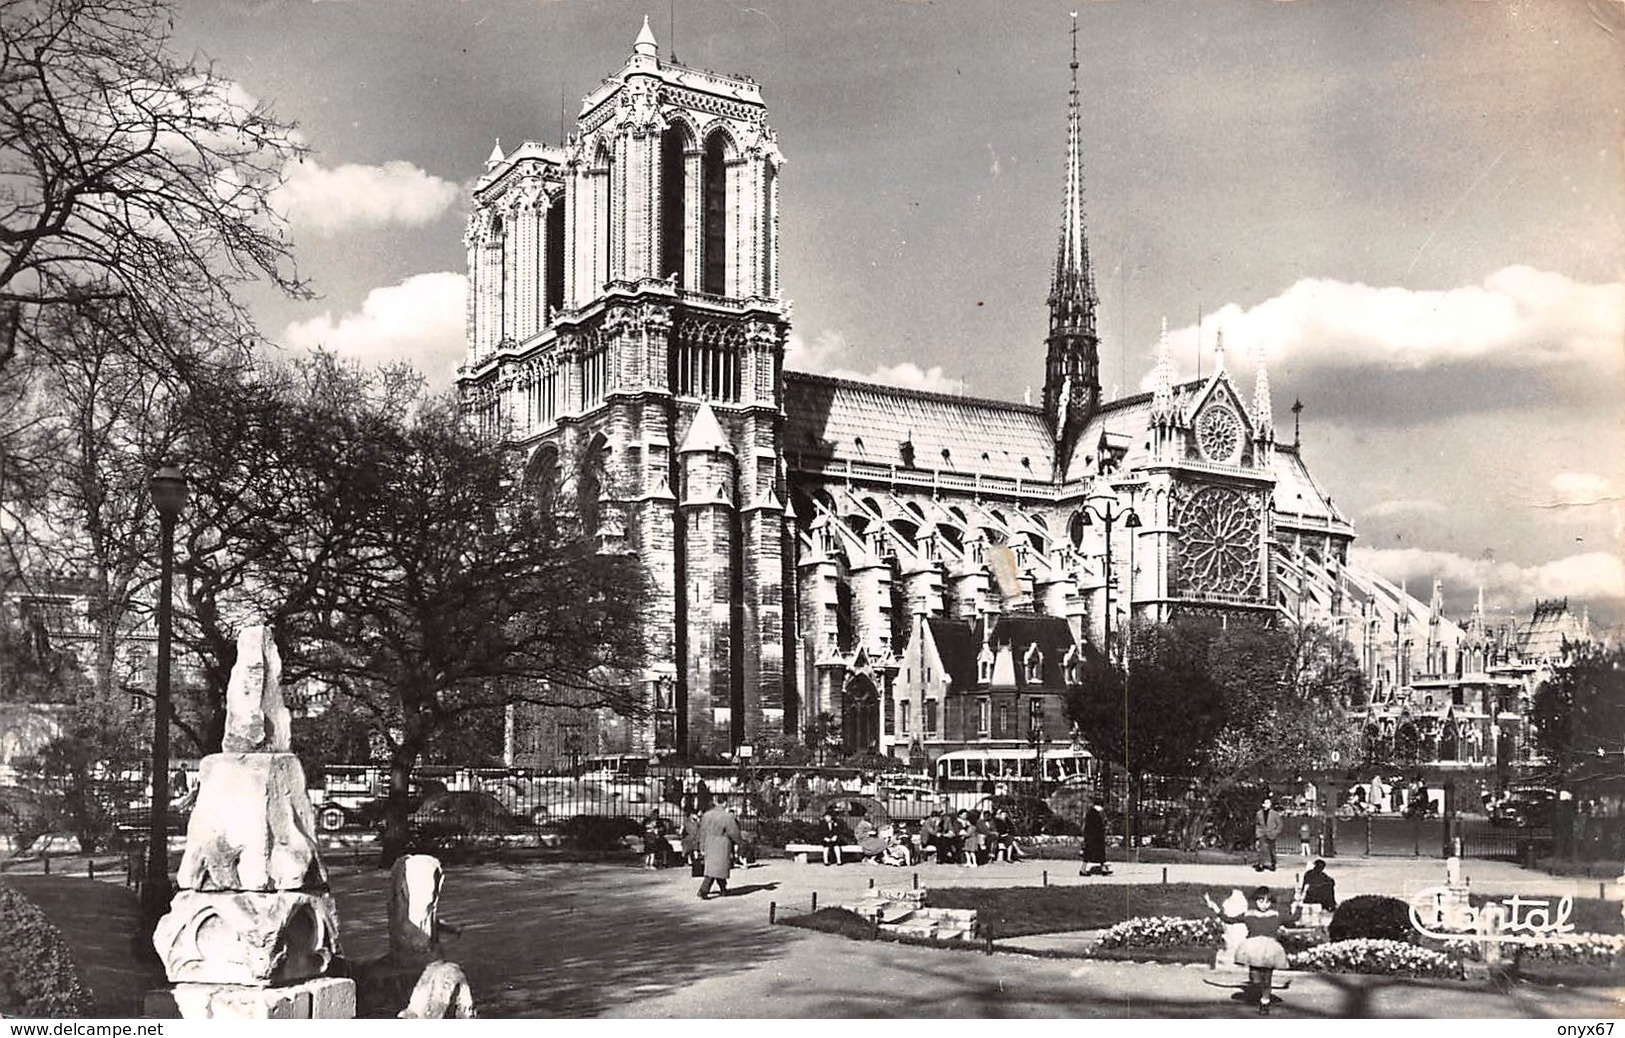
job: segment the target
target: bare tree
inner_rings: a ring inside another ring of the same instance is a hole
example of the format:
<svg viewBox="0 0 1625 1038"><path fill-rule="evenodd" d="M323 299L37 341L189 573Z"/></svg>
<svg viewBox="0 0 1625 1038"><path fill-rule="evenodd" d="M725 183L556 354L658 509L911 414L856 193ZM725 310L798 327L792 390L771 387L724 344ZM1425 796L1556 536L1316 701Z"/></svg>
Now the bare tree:
<svg viewBox="0 0 1625 1038"><path fill-rule="evenodd" d="M285 225L268 201L288 162L303 152L290 127L201 60L177 61L170 49L172 14L166 0L0 0L0 293L0 306L11 316L6 342L30 334L35 310L93 300L119 304L146 334L142 346L160 350L185 338L230 341L248 322L230 291L245 280L267 279L289 292L305 290L293 270Z"/></svg>
<svg viewBox="0 0 1625 1038"><path fill-rule="evenodd" d="M292 130L203 60L173 55L169 0L0 0L0 534L14 574L49 568L103 569L110 578L102 613L115 626L128 595L117 538L143 527L145 494L119 484L144 479L159 446L137 427L163 398L185 392L217 368L247 363L254 329L235 290L248 280L266 281L291 294L308 294L294 269L285 222L270 201L288 165L304 153ZM112 456L117 451L139 444L138 458Z"/></svg>

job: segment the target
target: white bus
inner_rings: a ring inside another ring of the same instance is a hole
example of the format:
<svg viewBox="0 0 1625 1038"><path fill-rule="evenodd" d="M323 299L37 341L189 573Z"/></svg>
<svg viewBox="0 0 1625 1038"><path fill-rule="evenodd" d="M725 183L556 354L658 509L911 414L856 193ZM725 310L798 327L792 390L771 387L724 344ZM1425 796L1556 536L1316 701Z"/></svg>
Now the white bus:
<svg viewBox="0 0 1625 1038"><path fill-rule="evenodd" d="M973 807L986 795L1034 794L1039 757L1042 761L1043 776L1038 786L1041 797L1060 785L1094 780L1099 766L1089 751L1070 747L1037 750L1028 746L1009 748L981 748L950 751L936 759L933 770L937 789L954 808Z"/></svg>

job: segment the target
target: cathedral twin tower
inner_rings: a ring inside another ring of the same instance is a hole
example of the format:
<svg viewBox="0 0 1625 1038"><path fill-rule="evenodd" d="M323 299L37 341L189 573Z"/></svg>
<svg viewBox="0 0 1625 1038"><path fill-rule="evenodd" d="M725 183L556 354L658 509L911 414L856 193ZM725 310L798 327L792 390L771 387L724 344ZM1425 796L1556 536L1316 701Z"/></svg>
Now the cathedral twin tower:
<svg viewBox="0 0 1625 1038"><path fill-rule="evenodd" d="M901 754L949 737L949 718L972 716L954 697L978 696L977 716L1010 712L1064 739L1055 699L1064 680L990 689L972 673L949 675L905 664L904 654L959 631L989 653L1057 656L1032 672L1048 674L1133 615L1165 619L1179 609L1272 610L1270 541L1309 532L1325 557L1340 556L1353 531L1319 494L1300 530L1268 526L1277 473L1302 466L1276 451L1266 392L1248 409L1222 369L1204 383L1174 386L1165 370L1157 392L1101 405L1095 294L1084 227L1075 44L1061 235L1050 288L1045 389L1042 407L931 394L782 370L789 307L780 298L777 219L781 156L756 82L662 61L646 21L626 65L585 98L573 135L558 147L529 143L492 153L475 187L468 229L468 356L459 378L467 409L485 429L526 448L526 484L555 508L573 513L604 550L633 552L645 562L655 590L646 620L652 664L641 680L652 720L634 725L626 750L698 756L795 741L818 714L834 715L847 750ZM1125 584L1107 572L1104 533L1086 521L1085 498L1124 493L1146 522L1112 537L1119 559L1143 552ZM1220 426L1236 439L1234 449L1201 431ZM998 619L1020 613L1043 623L999 626Z"/></svg>
<svg viewBox="0 0 1625 1038"><path fill-rule="evenodd" d="M788 310L779 299L777 223L779 153L756 83L662 62L646 21L624 68L584 99L575 134L558 148L528 142L506 154L495 148L477 185L468 230L468 358L460 381L471 410L490 431L513 437L532 450L525 478L612 549L631 549L648 562L655 590L647 624L654 666L643 678L656 720L640 736L650 746L728 751L760 730L785 728L786 520L779 451L784 420L779 388Z"/></svg>

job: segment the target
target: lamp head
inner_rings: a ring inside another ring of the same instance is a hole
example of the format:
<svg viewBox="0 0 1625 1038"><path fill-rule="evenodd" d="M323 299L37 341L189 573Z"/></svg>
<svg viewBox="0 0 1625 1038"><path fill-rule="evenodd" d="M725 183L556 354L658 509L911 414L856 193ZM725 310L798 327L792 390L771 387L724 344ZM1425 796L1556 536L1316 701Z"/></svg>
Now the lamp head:
<svg viewBox="0 0 1625 1038"><path fill-rule="evenodd" d="M1135 529L1141 527L1142 523L1138 515L1133 509L1128 510L1124 519L1124 527L1130 529Z"/></svg>
<svg viewBox="0 0 1625 1038"><path fill-rule="evenodd" d="M187 500L188 492L188 483L185 474L175 465L165 465L153 474L149 482L150 489L154 505L161 516L167 521L174 521Z"/></svg>

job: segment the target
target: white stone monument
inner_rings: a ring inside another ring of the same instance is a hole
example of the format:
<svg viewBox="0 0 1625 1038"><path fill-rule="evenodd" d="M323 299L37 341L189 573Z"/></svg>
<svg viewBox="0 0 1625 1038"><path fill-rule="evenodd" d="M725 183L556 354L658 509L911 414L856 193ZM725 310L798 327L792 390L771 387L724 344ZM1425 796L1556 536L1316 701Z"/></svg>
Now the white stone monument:
<svg viewBox="0 0 1625 1038"><path fill-rule="evenodd" d="M145 1015L191 1018L352 1018L355 1014L355 984L350 979L326 976L340 957L338 917L314 835L317 829L300 762L290 751L289 716L280 691L281 664L269 627L255 626L242 630L228 692L224 752L205 757L171 909L158 923L152 939L174 987L148 995Z"/></svg>

